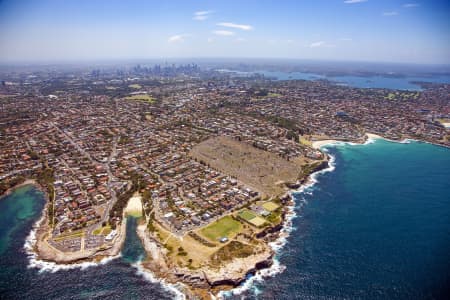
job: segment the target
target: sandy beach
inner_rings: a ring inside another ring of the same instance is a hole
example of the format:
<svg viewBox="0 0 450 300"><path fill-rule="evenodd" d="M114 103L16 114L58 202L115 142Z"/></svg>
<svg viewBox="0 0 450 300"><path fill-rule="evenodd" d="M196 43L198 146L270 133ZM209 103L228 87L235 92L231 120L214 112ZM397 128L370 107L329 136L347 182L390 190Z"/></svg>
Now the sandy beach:
<svg viewBox="0 0 450 300"><path fill-rule="evenodd" d="M384 138L379 135L370 133L366 133L366 135L368 138L369 139L382 139Z"/></svg>
<svg viewBox="0 0 450 300"><path fill-rule="evenodd" d="M324 146L328 144L331 144L339 142L340 141L335 140L331 140L332 139L328 140L321 140L312 142L312 148L316 149L320 149L323 145Z"/></svg>
<svg viewBox="0 0 450 300"><path fill-rule="evenodd" d="M338 143L339 142L344 142L342 141L335 140L329 139L325 140L320 140L312 142L312 148L317 149L319 149L324 146L330 144ZM381 136L376 134L370 133L366 133L367 138L370 139L385 139Z"/></svg>
<svg viewBox="0 0 450 300"><path fill-rule="evenodd" d="M129 200L126 207L124 211L125 215L129 215L133 216L138 217L142 216L142 198L141 196L137 191Z"/></svg>

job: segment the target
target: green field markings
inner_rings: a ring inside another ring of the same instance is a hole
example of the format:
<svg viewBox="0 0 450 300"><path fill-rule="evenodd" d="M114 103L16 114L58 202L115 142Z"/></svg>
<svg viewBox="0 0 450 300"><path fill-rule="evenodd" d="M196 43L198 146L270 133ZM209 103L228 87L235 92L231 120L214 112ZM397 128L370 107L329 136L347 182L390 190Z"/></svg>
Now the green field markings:
<svg viewBox="0 0 450 300"><path fill-rule="evenodd" d="M263 226L266 222L266 220L251 211L247 209L244 209L238 213L238 216L242 219L254 226L259 227Z"/></svg>
<svg viewBox="0 0 450 300"><path fill-rule="evenodd" d="M241 211L238 214L238 216L246 221L249 221L256 217L256 214L255 214L249 210L247 209L245 209Z"/></svg>
<svg viewBox="0 0 450 300"><path fill-rule="evenodd" d="M206 227L200 230L201 234L209 239L213 241L217 241L223 237L232 238L236 233L240 231L242 226L240 222L234 219L230 216L226 216L212 223Z"/></svg>

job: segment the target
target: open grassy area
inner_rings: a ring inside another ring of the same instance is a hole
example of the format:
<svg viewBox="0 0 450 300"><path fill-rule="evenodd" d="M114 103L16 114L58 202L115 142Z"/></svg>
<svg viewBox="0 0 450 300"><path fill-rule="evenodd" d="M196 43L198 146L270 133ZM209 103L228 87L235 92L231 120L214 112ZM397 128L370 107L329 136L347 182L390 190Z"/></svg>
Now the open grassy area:
<svg viewBox="0 0 450 300"><path fill-rule="evenodd" d="M274 196L279 195L284 191L283 186L283 182L295 182L298 178L301 171L301 165L295 160L288 161L273 153L258 149L246 143L227 137L222 136L209 139L197 145L191 150L190 155L200 161L208 164L212 167L219 170L224 173L235 177L250 187L267 195Z"/></svg>
<svg viewBox="0 0 450 300"><path fill-rule="evenodd" d="M147 94L136 94L138 95L133 95L125 97L124 99L128 100L141 101L152 103L153 103L155 102L155 98Z"/></svg>
<svg viewBox="0 0 450 300"><path fill-rule="evenodd" d="M254 247L237 241L232 241L222 247L216 252L211 256L211 263L214 265L221 265L223 262L230 261L234 258L244 258L252 255L254 251Z"/></svg>
<svg viewBox="0 0 450 300"><path fill-rule="evenodd" d="M142 217L142 211L137 211L137 210L135 211L131 211L127 212L127 215L133 217L137 218Z"/></svg>
<svg viewBox="0 0 450 300"><path fill-rule="evenodd" d="M271 93L268 93L267 97L273 97L271 98L275 97L279 97L282 96L282 95L278 93L274 93L270 92Z"/></svg>
<svg viewBox="0 0 450 300"><path fill-rule="evenodd" d="M197 268L208 260L212 253L216 252L218 247L207 247L197 241L187 234L181 239L173 235L156 222L154 222L155 233L158 239L164 246L168 250L170 249L169 257L180 266L187 266L190 268ZM183 249L180 252L180 246Z"/></svg>
<svg viewBox="0 0 450 300"><path fill-rule="evenodd" d="M417 99L420 94L419 92L413 92L403 91L401 92L398 91L394 92L390 92L387 96L383 97L388 100L400 100Z"/></svg>
<svg viewBox="0 0 450 300"><path fill-rule="evenodd" d="M240 211L238 214L239 217L247 221L249 221L256 217L256 214L255 214L249 210L247 209L243 209L245 210Z"/></svg>
<svg viewBox="0 0 450 300"><path fill-rule="evenodd" d="M84 231L75 231L77 232L73 232L59 236L53 239L55 241L60 241L66 239L71 239L84 236Z"/></svg>
<svg viewBox="0 0 450 300"><path fill-rule="evenodd" d="M266 210L270 212L274 211L279 208L279 205L276 204L272 202L267 202L263 204L262 203L262 207Z"/></svg>
<svg viewBox="0 0 450 300"><path fill-rule="evenodd" d="M304 145L312 147L310 146L312 146L312 142L308 139L301 136L299 138L300 143Z"/></svg>
<svg viewBox="0 0 450 300"><path fill-rule="evenodd" d="M143 87L141 85L137 84L131 84L127 87L135 89L140 89Z"/></svg>
<svg viewBox="0 0 450 300"><path fill-rule="evenodd" d="M243 209L245 210L241 210L238 214L239 217L251 224L257 227L260 227L266 223L266 220L263 218L257 215L251 211L247 209Z"/></svg>
<svg viewBox="0 0 450 300"><path fill-rule="evenodd" d="M253 225L257 227L260 227L264 225L265 223L266 225L266 220L263 218L259 216L256 216L256 217L250 220L249 222Z"/></svg>
<svg viewBox="0 0 450 300"><path fill-rule="evenodd" d="M443 125L446 126L446 124L450 124L450 119L443 118L439 119L435 119Z"/></svg>
<svg viewBox="0 0 450 300"><path fill-rule="evenodd" d="M111 231L112 230L110 226L108 224L107 226L101 227L94 230L93 233L94 235L98 235L102 234L103 235L108 235Z"/></svg>
<svg viewBox="0 0 450 300"><path fill-rule="evenodd" d="M270 212L272 213L268 216L266 218L267 221L273 224L279 224L281 221L281 210L276 210L278 211Z"/></svg>
<svg viewBox="0 0 450 300"><path fill-rule="evenodd" d="M231 238L240 230L242 226L240 222L235 220L230 216L226 216L216 221L204 228L200 230L201 234L206 237L212 241L216 241L223 237Z"/></svg>

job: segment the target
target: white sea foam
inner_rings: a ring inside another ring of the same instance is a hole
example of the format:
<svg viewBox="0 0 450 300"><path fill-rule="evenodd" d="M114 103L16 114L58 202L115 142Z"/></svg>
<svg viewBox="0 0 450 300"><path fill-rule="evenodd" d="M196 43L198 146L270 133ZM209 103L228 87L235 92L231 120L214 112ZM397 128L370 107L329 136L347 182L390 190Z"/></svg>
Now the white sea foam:
<svg viewBox="0 0 450 300"><path fill-rule="evenodd" d="M33 226L29 234L25 240L24 248L26 253L29 260L28 268L35 268L39 269L39 272L49 272L54 273L61 270L79 269L83 270L90 267L106 264L115 259L121 257L121 253L115 256L106 257L97 262L88 262L69 264L59 264L52 262L45 261L38 258L38 256L34 249L37 241L36 238L36 233L39 227L45 220L44 211L41 217Z"/></svg>
<svg viewBox="0 0 450 300"><path fill-rule="evenodd" d="M269 245L275 253L272 266L265 269L259 270L251 277L242 283L242 285L229 291L222 291L218 293L218 298L223 299L234 295L239 295L250 290L255 296L262 292L254 284L263 282L265 278L272 277L283 272L286 268L286 266L282 265L279 260L279 256L282 250L287 243L287 240L293 230L297 230L293 225L293 219L297 217L295 209L304 205L307 203L306 199L302 197L298 199L298 195L303 194L311 195L313 192L313 187L318 181L319 175L335 170L335 157L329 154L329 166L326 168L310 175L308 181L297 190L292 192L290 196L294 197L296 204L289 206L283 226L278 238L273 242L269 243Z"/></svg>
<svg viewBox="0 0 450 300"><path fill-rule="evenodd" d="M167 283L164 279L160 279L155 276L151 271L143 267L142 262L143 261L139 260L131 266L137 269L136 274L141 276L146 280L152 283L159 283L162 287L165 290L170 293L174 295L174 299L181 300L185 300L186 298L185 294L182 292L183 286L184 288L183 284L179 283L177 284L173 284Z"/></svg>

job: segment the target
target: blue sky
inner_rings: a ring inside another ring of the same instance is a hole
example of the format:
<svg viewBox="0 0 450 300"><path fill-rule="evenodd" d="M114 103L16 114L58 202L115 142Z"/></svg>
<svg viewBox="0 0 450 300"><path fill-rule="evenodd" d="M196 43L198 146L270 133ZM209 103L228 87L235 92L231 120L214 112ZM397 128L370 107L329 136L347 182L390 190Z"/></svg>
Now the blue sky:
<svg viewBox="0 0 450 300"><path fill-rule="evenodd" d="M48 61L202 57L240 57L316 59L450 64L450 1L416 0L280 0L276 1L258 0L224 0L220 1L182 0L139 1L135 0L120 1L114 0L50 0L42 1L0 0L0 62L26 61Z"/></svg>

